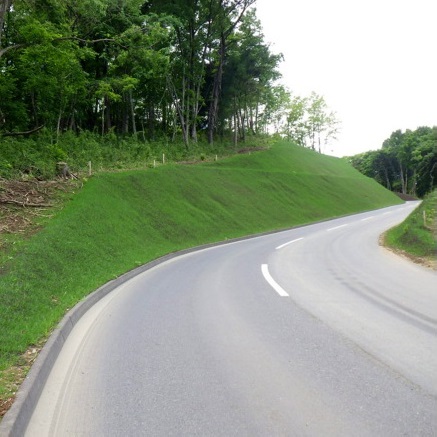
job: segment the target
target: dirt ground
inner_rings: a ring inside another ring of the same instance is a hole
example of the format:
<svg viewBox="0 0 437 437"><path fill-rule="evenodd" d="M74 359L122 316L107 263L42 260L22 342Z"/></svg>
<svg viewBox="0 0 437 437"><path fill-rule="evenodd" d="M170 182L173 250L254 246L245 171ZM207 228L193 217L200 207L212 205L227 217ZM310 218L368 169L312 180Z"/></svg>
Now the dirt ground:
<svg viewBox="0 0 437 437"><path fill-rule="evenodd" d="M57 206L64 197L79 187L80 182L73 180L60 179L49 181L27 180L29 181L9 180L0 178L0 242L3 234L26 234L33 229L38 221L38 217L45 217L53 207Z"/></svg>

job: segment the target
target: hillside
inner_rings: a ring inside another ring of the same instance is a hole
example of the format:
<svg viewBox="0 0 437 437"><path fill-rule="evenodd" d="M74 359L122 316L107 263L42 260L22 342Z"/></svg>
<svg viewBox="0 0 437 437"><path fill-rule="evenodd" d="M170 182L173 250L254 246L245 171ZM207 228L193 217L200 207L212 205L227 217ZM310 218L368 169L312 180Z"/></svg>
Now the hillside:
<svg viewBox="0 0 437 437"><path fill-rule="evenodd" d="M342 160L325 156L281 142L269 150L240 155L217 162L188 165L177 164L141 171L100 174L87 181L82 189L37 233L12 253L8 262L2 266L0 281L0 398L7 398L10 385L5 382L9 377L11 367L20 361L20 356L32 345L37 345L52 329L69 308L100 285L137 266L163 255L180 249L242 236L281 229L329 218L400 203L400 199L374 181L362 175Z"/></svg>

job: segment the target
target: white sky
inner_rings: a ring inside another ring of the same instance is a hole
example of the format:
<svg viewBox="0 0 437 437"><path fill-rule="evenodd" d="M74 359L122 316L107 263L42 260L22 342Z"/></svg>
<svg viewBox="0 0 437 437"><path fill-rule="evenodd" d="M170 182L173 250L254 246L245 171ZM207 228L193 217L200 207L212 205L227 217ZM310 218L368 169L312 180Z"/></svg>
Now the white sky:
<svg viewBox="0 0 437 437"><path fill-rule="evenodd" d="M255 6L263 27L266 42L270 42L272 52L284 54L285 60L282 64L283 83L296 95L307 96L313 91L323 96L330 110L334 110L343 125L337 141L332 143L325 152L337 156L352 155L366 151L379 149L384 141L395 130L415 129L420 126L437 126L437 0L257 0Z"/></svg>

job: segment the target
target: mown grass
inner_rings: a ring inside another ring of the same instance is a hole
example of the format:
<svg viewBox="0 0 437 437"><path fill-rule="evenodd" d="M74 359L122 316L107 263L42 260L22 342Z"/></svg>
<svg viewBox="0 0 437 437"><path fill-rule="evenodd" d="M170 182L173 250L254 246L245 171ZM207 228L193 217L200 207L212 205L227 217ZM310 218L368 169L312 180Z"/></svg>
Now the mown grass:
<svg viewBox="0 0 437 437"><path fill-rule="evenodd" d="M103 173L91 178L79 192L35 236L20 244L19 250L12 251L0 277L0 374L17 363L21 354L49 334L68 309L100 285L137 266L163 255L180 249L251 234L290 227L323 219L381 207L402 202L397 197L372 180L363 176L342 160L319 155L311 151L281 142L269 150L237 156L213 163L205 163L198 165L169 165L154 169L116 173ZM5 386L0 381L0 397L7 395Z"/></svg>
<svg viewBox="0 0 437 437"><path fill-rule="evenodd" d="M385 235L385 241L388 246L394 249L403 251L416 257L422 258L428 261L433 265L437 267L437 189L427 195L419 206L404 222L388 231Z"/></svg>

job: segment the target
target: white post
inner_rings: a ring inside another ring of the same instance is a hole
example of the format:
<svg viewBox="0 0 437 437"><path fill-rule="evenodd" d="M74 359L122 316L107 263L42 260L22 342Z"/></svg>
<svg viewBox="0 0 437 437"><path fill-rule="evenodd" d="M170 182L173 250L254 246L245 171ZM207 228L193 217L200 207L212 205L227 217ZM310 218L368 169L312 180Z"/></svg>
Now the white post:
<svg viewBox="0 0 437 437"><path fill-rule="evenodd" d="M162 163L165 164L165 154L163 154L162 157Z"/></svg>
<svg viewBox="0 0 437 437"><path fill-rule="evenodd" d="M91 161L88 161L88 176L91 177L92 175L92 165Z"/></svg>

